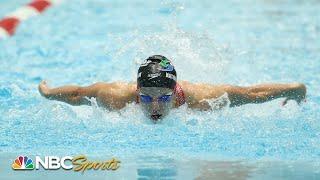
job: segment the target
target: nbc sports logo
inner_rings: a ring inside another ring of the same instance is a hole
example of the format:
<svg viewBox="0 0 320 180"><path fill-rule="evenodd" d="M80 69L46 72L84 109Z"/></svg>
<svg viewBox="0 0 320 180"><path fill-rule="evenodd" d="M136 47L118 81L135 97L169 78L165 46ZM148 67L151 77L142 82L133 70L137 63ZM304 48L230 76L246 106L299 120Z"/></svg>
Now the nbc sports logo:
<svg viewBox="0 0 320 180"><path fill-rule="evenodd" d="M93 169L96 170L100 169L103 170L115 170L119 168L119 165L120 161L114 158L104 161L89 161L85 155L80 155L75 157L67 156L61 157L61 158L57 156L44 156L46 157L42 158L39 156L35 156L35 161L34 161L30 158L29 157L20 155L13 161L12 165L12 169L15 170L39 170L41 166L44 170L57 170L61 168L65 170L71 170L84 172L84 171Z"/></svg>
<svg viewBox="0 0 320 180"><path fill-rule="evenodd" d="M12 168L15 170L32 170L34 169L34 165L32 159L31 159L26 156L21 156L17 157L14 161L12 165Z"/></svg>

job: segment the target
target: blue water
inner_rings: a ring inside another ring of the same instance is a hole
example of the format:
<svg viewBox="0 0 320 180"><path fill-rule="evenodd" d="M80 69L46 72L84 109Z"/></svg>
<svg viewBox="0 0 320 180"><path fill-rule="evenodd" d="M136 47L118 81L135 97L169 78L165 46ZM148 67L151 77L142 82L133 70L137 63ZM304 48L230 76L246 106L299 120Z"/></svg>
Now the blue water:
<svg viewBox="0 0 320 180"><path fill-rule="evenodd" d="M48 10L45 14L25 21L18 28L15 36L0 42L0 153L9 153L69 155L80 154L109 157L114 156L124 159L147 157L167 157L177 160L191 159L216 160L272 161L309 162L318 170L320 166L320 113L319 109L320 99L319 92L320 48L320 2L315 0L305 1L286 0L278 1L249 0L213 1L148 1L136 0L132 1L70 0ZM40 96L37 90L37 84L44 78L53 87L69 84L88 85L95 82L128 81L135 81L138 64L151 54L162 54L173 60L177 70L178 79L216 84L226 83L237 85L248 85L269 82L304 82L307 87L307 102L299 106L294 102L290 102L284 108L280 105L283 99L279 99L263 104L229 108L216 112L200 112L182 107L174 111L160 124L153 125L143 115L137 105L131 104L119 112L104 110L94 106L82 106L74 107L60 102L47 100ZM0 1L0 13L2 17L29 0ZM312 177L319 177L319 172L309 168Z"/></svg>

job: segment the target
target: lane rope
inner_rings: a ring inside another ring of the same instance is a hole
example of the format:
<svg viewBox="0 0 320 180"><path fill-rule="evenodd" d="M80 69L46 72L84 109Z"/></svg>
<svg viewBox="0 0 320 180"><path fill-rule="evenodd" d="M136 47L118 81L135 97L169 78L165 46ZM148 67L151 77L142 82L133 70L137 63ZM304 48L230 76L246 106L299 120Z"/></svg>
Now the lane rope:
<svg viewBox="0 0 320 180"><path fill-rule="evenodd" d="M4 18L0 20L0 39L4 39L14 35L16 29L21 22L30 18L38 15L42 13L48 8L54 5L58 4L62 2L62 0L33 0L33 1L19 8L13 12L8 14Z"/></svg>

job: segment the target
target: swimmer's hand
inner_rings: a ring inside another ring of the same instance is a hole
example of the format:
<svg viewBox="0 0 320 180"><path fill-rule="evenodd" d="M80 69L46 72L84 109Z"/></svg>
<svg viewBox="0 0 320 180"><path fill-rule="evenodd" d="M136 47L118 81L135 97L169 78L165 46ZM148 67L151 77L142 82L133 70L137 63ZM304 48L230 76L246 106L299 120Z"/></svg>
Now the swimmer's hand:
<svg viewBox="0 0 320 180"><path fill-rule="evenodd" d="M300 83L294 83L291 88L292 90L288 92L288 93L285 100L282 103L283 106L286 105L289 100L294 100L300 105L302 101L306 102L305 97L306 99L306 86L304 84Z"/></svg>
<svg viewBox="0 0 320 180"><path fill-rule="evenodd" d="M49 95L50 89L48 86L46 81L44 80L42 80L39 85L38 88L39 91L42 96L47 97Z"/></svg>

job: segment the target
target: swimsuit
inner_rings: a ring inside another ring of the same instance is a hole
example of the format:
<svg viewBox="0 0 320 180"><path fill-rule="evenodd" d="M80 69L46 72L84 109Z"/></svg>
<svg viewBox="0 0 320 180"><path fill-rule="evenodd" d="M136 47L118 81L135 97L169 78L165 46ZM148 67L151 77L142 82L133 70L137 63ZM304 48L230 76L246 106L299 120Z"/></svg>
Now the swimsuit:
<svg viewBox="0 0 320 180"><path fill-rule="evenodd" d="M173 92L176 98L176 106L178 107L184 104L185 102L185 96L183 90L179 84L177 83L174 89L174 92ZM136 99L136 103L139 103L139 96L137 95ZM138 88L136 91L138 92Z"/></svg>
<svg viewBox="0 0 320 180"><path fill-rule="evenodd" d="M174 89L174 93L176 98L176 106L178 107L184 104L185 102L185 96L183 90L179 84L177 83Z"/></svg>

